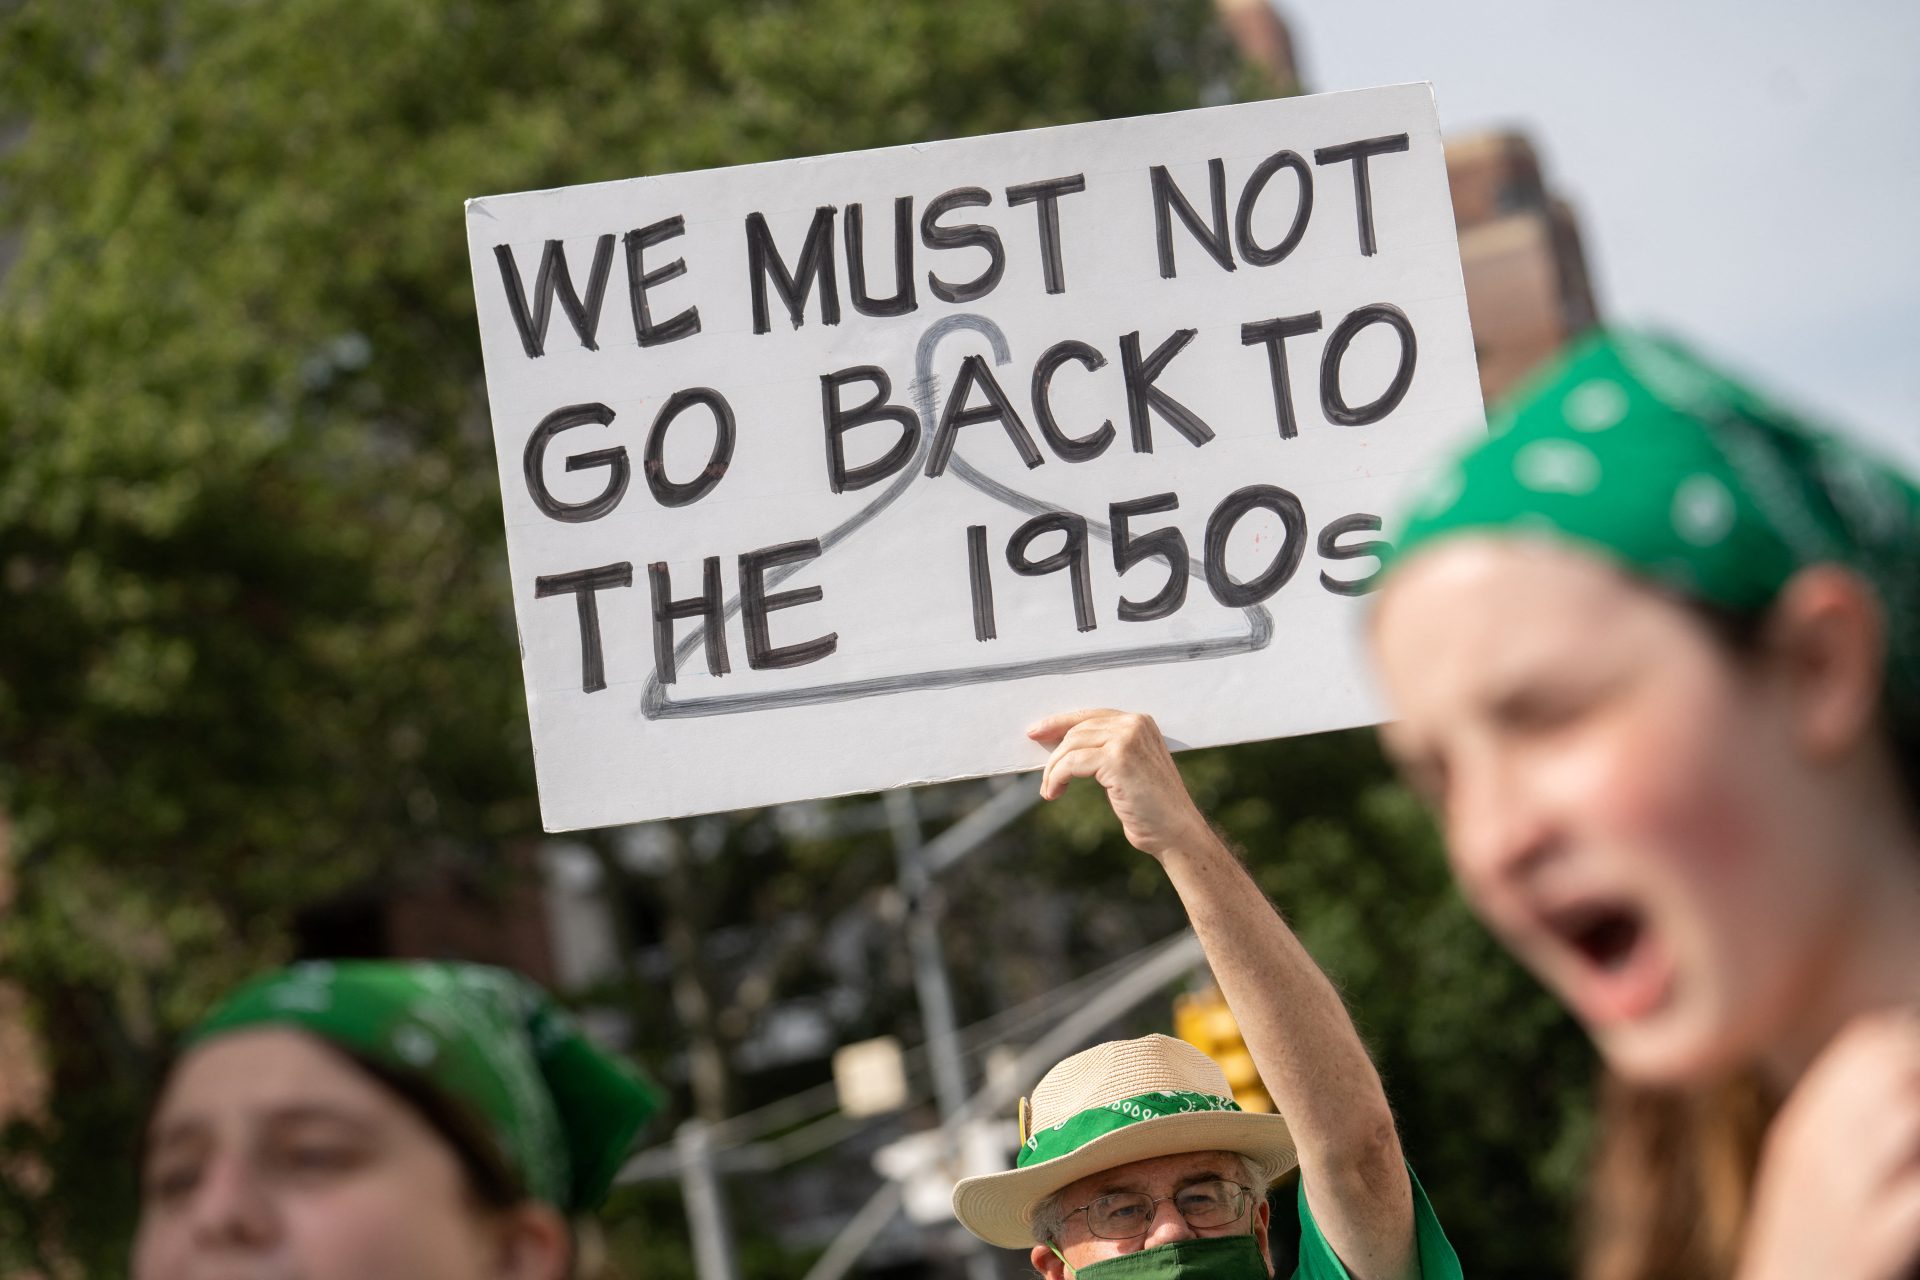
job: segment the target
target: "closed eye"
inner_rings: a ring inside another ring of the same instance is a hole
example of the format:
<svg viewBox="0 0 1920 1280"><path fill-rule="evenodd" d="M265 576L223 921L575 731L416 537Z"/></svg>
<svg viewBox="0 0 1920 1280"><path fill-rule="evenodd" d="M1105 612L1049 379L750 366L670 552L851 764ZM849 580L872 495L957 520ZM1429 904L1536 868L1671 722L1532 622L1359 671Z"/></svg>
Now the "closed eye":
<svg viewBox="0 0 1920 1280"><path fill-rule="evenodd" d="M198 1158L177 1156L151 1162L143 1180L145 1197L150 1203L165 1204L178 1200L192 1192L200 1179L201 1162Z"/></svg>
<svg viewBox="0 0 1920 1280"><path fill-rule="evenodd" d="M289 1110L273 1118L263 1135L262 1157L276 1172L295 1178L326 1178L350 1172L376 1159L381 1149L380 1136L366 1119L316 1107Z"/></svg>
<svg viewBox="0 0 1920 1280"><path fill-rule="evenodd" d="M292 1173L332 1173L350 1169L362 1162L366 1153L362 1145L325 1141L303 1141L286 1144L277 1154L280 1165Z"/></svg>
<svg viewBox="0 0 1920 1280"><path fill-rule="evenodd" d="M1553 679L1529 681L1495 697L1489 707L1490 720L1504 729L1522 734L1551 732L1572 724L1604 700L1615 682L1608 680L1595 680L1589 672L1584 678L1569 673Z"/></svg>

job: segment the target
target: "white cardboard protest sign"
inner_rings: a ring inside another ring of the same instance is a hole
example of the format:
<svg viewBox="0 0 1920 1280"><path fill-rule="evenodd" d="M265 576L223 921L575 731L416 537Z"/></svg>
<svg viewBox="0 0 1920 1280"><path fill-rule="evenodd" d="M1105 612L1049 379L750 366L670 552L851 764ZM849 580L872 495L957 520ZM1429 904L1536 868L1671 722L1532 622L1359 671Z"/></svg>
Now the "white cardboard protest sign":
<svg viewBox="0 0 1920 1280"><path fill-rule="evenodd" d="M1375 721L1358 634L1382 514L1483 417L1432 92L1417 84L478 199L466 210L543 815L550 831L610 824L1037 767L1045 755L1021 733L1040 714L1090 704L1149 710L1178 745L1215 745Z"/></svg>

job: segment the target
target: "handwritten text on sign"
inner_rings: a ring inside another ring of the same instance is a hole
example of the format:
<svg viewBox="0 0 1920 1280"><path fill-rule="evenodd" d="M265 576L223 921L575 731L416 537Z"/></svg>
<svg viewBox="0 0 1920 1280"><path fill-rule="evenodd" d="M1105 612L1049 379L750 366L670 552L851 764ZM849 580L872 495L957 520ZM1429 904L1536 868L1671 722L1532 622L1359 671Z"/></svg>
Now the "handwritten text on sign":
<svg viewBox="0 0 1920 1280"><path fill-rule="evenodd" d="M1436 117L1426 86L1405 86L473 200L468 223L544 816L550 830L601 825L1036 766L1042 757L1019 730L1043 712L1098 703L1150 709L1174 740L1193 746L1349 725L1375 718L1356 638L1385 510L1481 413Z"/></svg>

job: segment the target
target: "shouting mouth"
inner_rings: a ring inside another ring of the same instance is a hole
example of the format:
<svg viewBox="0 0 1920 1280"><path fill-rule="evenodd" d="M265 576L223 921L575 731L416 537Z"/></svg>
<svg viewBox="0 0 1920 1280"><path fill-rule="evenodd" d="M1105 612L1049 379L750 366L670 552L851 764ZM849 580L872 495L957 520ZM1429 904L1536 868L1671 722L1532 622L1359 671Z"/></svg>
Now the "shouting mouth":
<svg viewBox="0 0 1920 1280"><path fill-rule="evenodd" d="M1674 973L1670 957L1643 911L1630 902L1597 898L1576 901L1542 912L1539 919L1569 962L1562 967L1570 971L1567 996L1586 1021L1597 1025L1641 1018L1655 1011L1666 999Z"/></svg>

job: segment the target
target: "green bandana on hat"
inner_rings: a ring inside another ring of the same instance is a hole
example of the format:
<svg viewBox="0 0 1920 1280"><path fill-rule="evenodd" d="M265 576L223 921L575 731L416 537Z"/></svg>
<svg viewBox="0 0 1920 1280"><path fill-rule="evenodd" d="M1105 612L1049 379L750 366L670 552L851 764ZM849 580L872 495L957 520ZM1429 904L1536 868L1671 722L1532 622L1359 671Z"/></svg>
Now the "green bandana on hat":
<svg viewBox="0 0 1920 1280"><path fill-rule="evenodd" d="M1389 572L1430 542L1464 532L1550 536L1597 550L1628 569L1691 597L1744 615L1762 612L1797 570L1816 563L1843 564L1873 586L1888 614L1887 705L1895 735L1920 735L1920 490L1896 471L1835 436L1814 429L1668 340L1635 334L1598 332L1535 376L1493 415L1491 434L1416 495L1390 558Z"/></svg>
<svg viewBox="0 0 1920 1280"><path fill-rule="evenodd" d="M1024 1137L1015 1167L1024 1168L1068 1155L1096 1138L1145 1120L1210 1112L1242 1112L1242 1108L1230 1097L1179 1090L1160 1090L1091 1107Z"/></svg>
<svg viewBox="0 0 1920 1280"><path fill-rule="evenodd" d="M509 971L479 965L374 961L307 962L255 979L232 993L188 1038L193 1045L225 1033L267 1026L293 1026L386 1067L421 1079L475 1114L532 1197L571 1212L591 1209L603 1198L636 1133L658 1106L658 1094L636 1069L590 1044L569 1016L536 985Z"/></svg>

